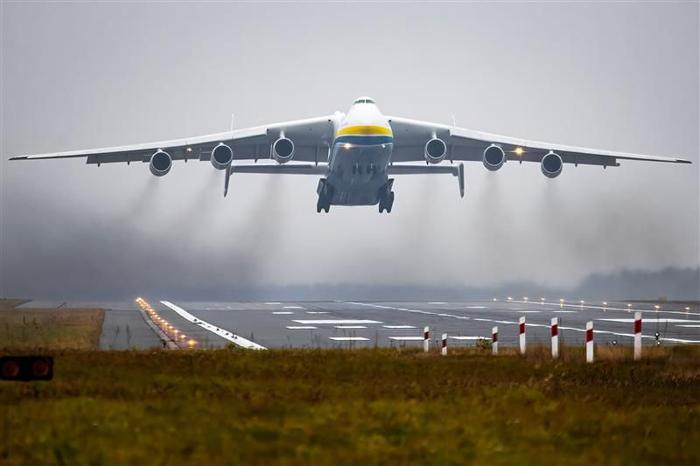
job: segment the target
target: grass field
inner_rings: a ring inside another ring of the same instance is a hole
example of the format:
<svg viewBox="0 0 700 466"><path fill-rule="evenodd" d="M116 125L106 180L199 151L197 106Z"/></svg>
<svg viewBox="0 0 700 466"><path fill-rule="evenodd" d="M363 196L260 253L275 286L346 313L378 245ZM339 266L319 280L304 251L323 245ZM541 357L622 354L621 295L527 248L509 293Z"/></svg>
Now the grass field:
<svg viewBox="0 0 700 466"><path fill-rule="evenodd" d="M0 348L41 348L64 349L97 349L104 319L104 311L100 309L48 309L14 308L28 300L0 300Z"/></svg>
<svg viewBox="0 0 700 466"><path fill-rule="evenodd" d="M387 349L355 350L286 350L257 352L237 350L129 352L54 351L56 376L53 382L32 384L0 383L0 464L131 465L229 464L254 465L532 464L545 465L636 464L700 464L700 347L652 348L648 359L635 363L628 359L630 348L600 351L601 361L586 366L580 349L564 349L561 361L551 362L542 348L525 357L506 355L493 357L485 350L465 350L448 356Z"/></svg>

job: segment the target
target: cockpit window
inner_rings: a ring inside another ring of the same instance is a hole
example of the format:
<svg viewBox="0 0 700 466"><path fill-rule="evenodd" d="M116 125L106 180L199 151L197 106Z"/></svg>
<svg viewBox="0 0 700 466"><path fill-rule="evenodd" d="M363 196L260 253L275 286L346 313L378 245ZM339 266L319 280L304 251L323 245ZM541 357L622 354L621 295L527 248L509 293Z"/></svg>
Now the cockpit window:
<svg viewBox="0 0 700 466"><path fill-rule="evenodd" d="M354 104L369 103L370 103L374 104L375 102L373 99L369 98L359 98L354 101Z"/></svg>

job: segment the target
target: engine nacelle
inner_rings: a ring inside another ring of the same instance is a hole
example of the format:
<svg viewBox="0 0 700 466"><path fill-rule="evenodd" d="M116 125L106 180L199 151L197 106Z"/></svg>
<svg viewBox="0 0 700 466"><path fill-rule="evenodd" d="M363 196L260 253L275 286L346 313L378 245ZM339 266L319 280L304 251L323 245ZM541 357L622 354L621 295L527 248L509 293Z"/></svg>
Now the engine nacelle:
<svg viewBox="0 0 700 466"><path fill-rule="evenodd" d="M271 148L272 156L278 163L282 164L292 160L295 150L294 144L292 140L285 137L281 137L273 143Z"/></svg>
<svg viewBox="0 0 700 466"><path fill-rule="evenodd" d="M556 153L551 151L542 158L541 165L541 170L544 175L549 178L554 178L558 176L562 171L563 167L563 162L561 157Z"/></svg>
<svg viewBox="0 0 700 466"><path fill-rule="evenodd" d="M424 150L424 154L425 160L429 163L435 164L441 162L446 157L447 153L447 146L443 140L435 137L429 140L426 144Z"/></svg>
<svg viewBox="0 0 700 466"><path fill-rule="evenodd" d="M170 155L166 152L160 149L151 156L149 166L150 170L152 174L159 177L167 174L170 170L172 166L172 159Z"/></svg>
<svg viewBox="0 0 700 466"><path fill-rule="evenodd" d="M491 171L496 171L502 167L506 160L506 155L503 149L499 145L492 144L484 150L482 158L483 163L486 168Z"/></svg>
<svg viewBox="0 0 700 466"><path fill-rule="evenodd" d="M233 152L230 146L220 143L211 151L211 163L215 168L219 170L223 170L229 167L233 159Z"/></svg>

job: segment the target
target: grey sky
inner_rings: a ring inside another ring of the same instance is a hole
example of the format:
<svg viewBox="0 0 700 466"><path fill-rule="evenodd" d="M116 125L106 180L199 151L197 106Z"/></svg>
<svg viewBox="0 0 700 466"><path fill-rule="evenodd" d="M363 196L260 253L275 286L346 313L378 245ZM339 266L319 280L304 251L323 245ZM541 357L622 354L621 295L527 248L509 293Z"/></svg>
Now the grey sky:
<svg viewBox="0 0 700 466"><path fill-rule="evenodd" d="M78 295L87 288L135 293L157 287L196 289L198 283L225 288L270 284L360 283L487 286L526 279L554 287L573 287L590 274L629 269L699 266L699 76L698 3L688 3L544 4L171 4L3 3L2 8L2 169L0 294L36 296ZM696 162L690 166L623 162L620 168L566 167L559 179L547 180L536 165L509 163L494 174L477 164L467 165L467 196L460 200L456 181L449 176L397 178L394 213L380 216L374 208L333 208L330 215L315 214L315 178L234 175L229 198L222 199L223 176L206 163L179 163L163 179L154 179L146 165L89 167L78 161L6 163L10 155L128 144L228 130L232 112L237 128L346 110L356 95L374 96L384 113L448 123L454 113L459 126L531 139L657 155L683 156Z"/></svg>

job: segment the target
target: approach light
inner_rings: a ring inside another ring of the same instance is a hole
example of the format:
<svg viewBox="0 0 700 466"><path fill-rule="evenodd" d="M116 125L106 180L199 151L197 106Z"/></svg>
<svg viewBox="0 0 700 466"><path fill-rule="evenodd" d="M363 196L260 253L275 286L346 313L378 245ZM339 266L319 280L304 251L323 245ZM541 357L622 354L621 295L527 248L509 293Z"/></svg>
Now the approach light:
<svg viewBox="0 0 700 466"><path fill-rule="evenodd" d="M562 302L566 301L562 298L559 299L560 303L564 303Z"/></svg>
<svg viewBox="0 0 700 466"><path fill-rule="evenodd" d="M608 304L605 300L603 303L604 306L607 306Z"/></svg>
<svg viewBox="0 0 700 466"><path fill-rule="evenodd" d="M686 312L687 311L690 311L690 307L685 307Z"/></svg>
<svg viewBox="0 0 700 466"><path fill-rule="evenodd" d="M507 299L507 300L511 301L513 298L509 296Z"/></svg>
<svg viewBox="0 0 700 466"><path fill-rule="evenodd" d="M528 297L523 297L524 301L528 301Z"/></svg>
<svg viewBox="0 0 700 466"><path fill-rule="evenodd" d="M661 308L660 307L659 305L655 305L654 307L657 311Z"/></svg>

